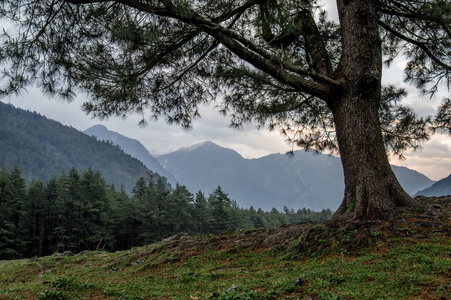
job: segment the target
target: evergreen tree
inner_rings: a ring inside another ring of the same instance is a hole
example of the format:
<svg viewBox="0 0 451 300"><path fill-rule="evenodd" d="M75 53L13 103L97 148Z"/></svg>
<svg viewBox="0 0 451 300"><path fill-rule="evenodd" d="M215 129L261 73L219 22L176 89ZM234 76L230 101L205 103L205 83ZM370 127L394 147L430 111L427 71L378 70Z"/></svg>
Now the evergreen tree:
<svg viewBox="0 0 451 300"><path fill-rule="evenodd" d="M141 224L137 219L137 215L141 212L137 207L137 203L135 199L131 199L127 194L123 186L122 185L119 192L114 191L114 189L109 189L109 197L111 200L111 213L110 224L113 236L114 236L114 245L109 248L117 250L123 250L130 249L131 247L139 245L138 241L138 237Z"/></svg>
<svg viewBox="0 0 451 300"><path fill-rule="evenodd" d="M156 186L151 175L147 179L141 178L137 183L134 189L133 188L136 201L136 219L139 223L137 230L139 243L150 243L156 241L161 234L159 233L164 229L161 227L160 217L163 218L160 209L164 209L165 205L158 205Z"/></svg>
<svg viewBox="0 0 451 300"><path fill-rule="evenodd" d="M122 186L118 193L113 186L108 186L99 172L88 169L80 173L74 168L67 175L63 172L59 178L53 177L46 183L36 178L27 187L18 166L10 171L3 167L0 172L0 259L7 259L48 255L55 252L103 249L109 251L124 250L136 246L143 246L180 232L197 233L220 233L224 231L246 228L275 226L279 224L280 215L289 215L288 221L292 223L304 218L323 219L330 217L332 211L326 210L316 213L304 209L296 211L286 208L286 214L280 214L275 208L270 212L265 212L260 209L256 210L252 207L248 210L241 208L219 187L210 194L207 200L200 190L194 197L185 186L177 185L174 190L169 190L164 180L158 179L156 183L152 176L139 180L134 188L134 197L129 197Z"/></svg>
<svg viewBox="0 0 451 300"><path fill-rule="evenodd" d="M10 179L12 190L11 188L12 193L11 197L12 201L9 203L12 215L11 214L13 226L15 229L14 236L14 242L16 245L15 247L18 253L24 253L25 249L26 229L21 226L21 222L23 218L23 209L25 205L26 199L26 183L22 176L22 172L17 165L14 165L10 173Z"/></svg>
<svg viewBox="0 0 451 300"><path fill-rule="evenodd" d="M222 98L221 111L230 115L232 125L238 127L249 121L281 131L294 145L319 150L338 150L342 161L346 187L342 204L333 219L378 219L392 212L394 207L419 206L417 202L404 192L389 165L386 149L401 155L404 150L417 147L430 136L427 130L429 119L418 118L412 110L400 104L399 100L405 93L393 87L381 88L383 58L389 64L400 52L409 59L406 70L406 80L416 85L425 93L434 93L440 83L450 81L451 2L442 0L337 0L339 23L331 22L317 0L136 1L72 0L59 1L3 0L0 7L0 17L17 25L13 34L3 33L0 49L1 62L7 66L3 72L7 80L0 94L7 95L15 93L36 82L47 94L71 100L76 90L85 90L90 97L83 109L98 117L148 112L153 117L164 116L168 122L188 127L198 115L198 104ZM436 126L449 128L449 99L440 110Z"/></svg>
<svg viewBox="0 0 451 300"><path fill-rule="evenodd" d="M187 233L194 233L194 227L192 215L192 206L194 199L193 194L183 185L176 184L175 188L168 199L169 204L167 208L167 215L168 223L171 224L171 231L174 233L186 232Z"/></svg>
<svg viewBox="0 0 451 300"><path fill-rule="evenodd" d="M154 197L154 209L152 213L156 226L154 233L155 239L160 239L171 235L172 233L170 230L171 225L167 219L168 215L167 211L168 199L170 192L162 178L158 178L157 182L155 186Z"/></svg>
<svg viewBox="0 0 451 300"><path fill-rule="evenodd" d="M257 228L261 228L268 227L268 223L266 219L265 213L263 212L261 208L259 208L256 213L255 219L254 222L254 226Z"/></svg>
<svg viewBox="0 0 451 300"><path fill-rule="evenodd" d="M193 218L195 225L195 231L199 233L211 233L210 224L213 222L210 208L206 198L203 192L199 190L195 195L193 213Z"/></svg>
<svg viewBox="0 0 451 300"><path fill-rule="evenodd" d="M56 227L58 224L58 219L64 215L65 211L63 210L63 206L61 202L61 197L59 193L63 190L60 189L60 181L56 177L52 177L47 183L45 192L45 196L43 199L44 214L43 218L44 228L44 234L43 238L42 247L39 251L40 255L49 255L56 251L58 241L61 236L56 235ZM64 174L61 176L64 178Z"/></svg>
<svg viewBox="0 0 451 300"><path fill-rule="evenodd" d="M46 191L44 183L39 179L33 179L28 188L27 193L26 200L22 209L23 220L21 223L22 231L26 233L26 251L22 254L27 257L42 256L44 253L45 219L45 195Z"/></svg>
<svg viewBox="0 0 451 300"><path fill-rule="evenodd" d="M79 175L77 169L70 169L70 177L63 172L58 178L57 185L57 196L55 204L55 211L56 215L55 220L55 225L51 239L55 242L54 251L58 252L69 251L76 251L77 246L76 241L76 234L78 231L76 207L73 203L78 199L77 195L79 191L78 186ZM75 195L71 193L75 191Z"/></svg>
<svg viewBox="0 0 451 300"><path fill-rule="evenodd" d="M231 226L231 229L236 230L246 228L251 228L253 227L247 220L245 216L244 210L240 208L238 204L235 200L231 200L230 203Z"/></svg>
<svg viewBox="0 0 451 300"><path fill-rule="evenodd" d="M80 181L80 189L82 217L81 222L83 226L83 230L80 230L79 238L81 243L78 247L78 251L85 249L93 250L99 247L103 247L110 242L111 236L109 228L109 221L108 216L110 213L110 208L107 196L107 189L106 184L100 173L89 168L89 169L83 172Z"/></svg>
<svg viewBox="0 0 451 300"><path fill-rule="evenodd" d="M15 217L18 213L15 209L17 207L14 188L10 177L10 173L4 165L0 170L0 259L11 259L20 256L17 247L17 242L16 238L18 229L15 225Z"/></svg>
<svg viewBox="0 0 451 300"><path fill-rule="evenodd" d="M140 177L133 188L132 187L132 192L133 196L136 201L141 202L145 201L145 199L147 192L148 189L146 180L144 177Z"/></svg>
<svg viewBox="0 0 451 300"><path fill-rule="evenodd" d="M233 229L232 225L231 206L231 200L226 193L223 192L220 186L219 186L209 195L208 199L209 207L210 205L212 219L210 225L212 233L218 234L219 233Z"/></svg>

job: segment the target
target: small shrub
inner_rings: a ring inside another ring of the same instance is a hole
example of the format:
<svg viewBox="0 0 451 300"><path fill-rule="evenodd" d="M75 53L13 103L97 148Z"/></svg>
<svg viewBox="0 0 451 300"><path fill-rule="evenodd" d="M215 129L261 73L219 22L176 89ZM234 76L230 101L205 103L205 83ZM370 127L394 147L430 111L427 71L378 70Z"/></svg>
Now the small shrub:
<svg viewBox="0 0 451 300"><path fill-rule="evenodd" d="M66 288L74 285L75 284L72 278L62 277L57 279L52 282L52 286L56 288Z"/></svg>
<svg viewBox="0 0 451 300"><path fill-rule="evenodd" d="M39 300L64 300L69 298L63 293L63 292L55 290L45 290L44 292L40 294Z"/></svg>

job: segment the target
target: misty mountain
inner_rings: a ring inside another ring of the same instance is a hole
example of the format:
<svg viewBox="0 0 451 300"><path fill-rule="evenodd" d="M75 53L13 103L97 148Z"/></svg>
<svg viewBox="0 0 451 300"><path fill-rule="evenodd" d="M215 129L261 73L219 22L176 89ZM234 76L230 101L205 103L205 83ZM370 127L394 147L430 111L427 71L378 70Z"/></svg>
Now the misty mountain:
<svg viewBox="0 0 451 300"><path fill-rule="evenodd" d="M92 127L85 130L84 133L90 136L94 136L99 140L111 141L114 145L118 145L124 152L139 160L150 170L162 176L166 177L167 181L173 186L175 186L177 182L173 175L163 168L155 157L151 155L147 149L137 140L126 137L116 132L108 130L105 126L101 125L96 125Z"/></svg>
<svg viewBox="0 0 451 300"><path fill-rule="evenodd" d="M118 147L109 142L101 142L71 127L65 126L58 122L49 119L36 113L16 108L12 105L0 102L0 165L10 168L16 164L22 170L24 178L28 180L39 178L46 182L51 178L60 176L63 170L67 173L73 166L81 172L89 168L100 171L107 183L114 184L118 189L122 184L129 193L139 177L147 177L148 169L138 160L125 153Z"/></svg>
<svg viewBox="0 0 451 300"><path fill-rule="evenodd" d="M221 147L211 142L205 142L191 147L183 148L157 158L162 166L172 174L180 182L194 192L198 190L211 191L219 185L228 193L231 198L236 200L240 206L248 207L253 206L268 210L274 207L280 209L284 206L296 209L305 207L315 210L320 210L326 208L337 209L340 203L344 192L343 175L340 159L332 156L303 151L295 151L293 157L282 154L274 154L256 159L246 159L233 150ZM429 186L434 182L422 174L404 167L392 167L400 182L409 194L414 194L418 191Z"/></svg>
<svg viewBox="0 0 451 300"><path fill-rule="evenodd" d="M273 199L278 198L272 191L253 179L249 174L249 170L252 166L252 163L233 150L220 147L213 143L209 142L205 142L191 147L183 148L169 154L163 155L157 158L163 167L173 174L177 180L188 187L191 191L196 192L200 190L207 192L211 192L220 185L229 195L233 199L237 201L240 206L244 207L248 207L252 206L266 209L273 206Z"/></svg>
<svg viewBox="0 0 451 300"><path fill-rule="evenodd" d="M451 175L449 175L449 176L438 181L431 186L423 190L419 191L416 195L421 195L430 197L439 196L446 196L451 195Z"/></svg>

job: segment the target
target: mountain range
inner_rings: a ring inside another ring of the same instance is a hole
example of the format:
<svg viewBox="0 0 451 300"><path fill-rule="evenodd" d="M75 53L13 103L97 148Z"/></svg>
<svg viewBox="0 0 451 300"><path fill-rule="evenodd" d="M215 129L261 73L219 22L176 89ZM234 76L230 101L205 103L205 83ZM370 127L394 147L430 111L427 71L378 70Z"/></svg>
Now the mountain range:
<svg viewBox="0 0 451 300"><path fill-rule="evenodd" d="M211 142L205 142L156 157L152 156L140 142L111 131L100 125L87 129L84 134L76 129L64 125L33 112L17 109L11 105L0 102L0 164L10 168L17 163L26 179L39 178L45 181L74 167L81 171L90 168L100 171L109 184L122 185L129 193L139 177L146 177L150 172L161 174L173 186L177 183L185 185L194 193L200 190L208 194L219 186L242 207L252 206L268 210L274 207L278 209L288 208L299 209L306 207L316 211L326 208L336 209L341 201L344 189L343 176L340 159L333 156L301 151L295 151L292 157L282 154L273 154L255 159L246 159L234 150L221 147ZM449 189L451 178L436 183L425 176L408 168L392 166L394 171L404 188L409 194L442 195L446 193L451 194Z"/></svg>
<svg viewBox="0 0 451 300"><path fill-rule="evenodd" d="M285 154L273 154L255 159L246 159L234 150L221 147L208 141L190 147L182 148L176 151L156 157L162 168L171 174L176 181L186 186L193 192L201 190L207 193L213 191L218 185L243 207L253 206L268 210L274 207L280 210L284 207L297 209L306 207L316 211L326 208L336 209L341 202L344 189L342 168L340 159L334 156L302 151L295 151L292 157ZM431 186L434 182L421 173L404 167L392 166L395 173L405 190L412 195L423 189ZM108 133L107 128L98 129L95 135L99 139L106 139L115 133ZM119 146L127 152L128 146L121 144ZM131 139L125 138L124 142L131 143ZM84 132L93 132L92 127ZM132 144L140 143L134 139Z"/></svg>
<svg viewBox="0 0 451 300"><path fill-rule="evenodd" d="M22 172L23 177L29 181L35 178L39 178L46 182L53 177L59 177L63 171L67 174L70 169L74 167L79 171L83 171L89 168L100 171L108 184L114 184L118 189L122 185L127 192L131 192L132 188L140 177L147 177L150 171L137 159L132 157L110 142L102 142L81 132L74 128L66 126L58 122L49 119L37 113L15 108L13 105L0 102L0 164L7 168L11 168L16 164Z"/></svg>

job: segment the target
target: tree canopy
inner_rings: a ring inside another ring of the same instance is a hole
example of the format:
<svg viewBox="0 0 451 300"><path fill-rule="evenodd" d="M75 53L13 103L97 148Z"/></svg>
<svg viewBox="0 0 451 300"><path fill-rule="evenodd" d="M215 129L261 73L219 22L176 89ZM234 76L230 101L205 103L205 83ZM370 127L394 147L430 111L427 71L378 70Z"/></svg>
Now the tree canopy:
<svg viewBox="0 0 451 300"><path fill-rule="evenodd" d="M70 99L80 90L87 92L90 98L84 105L84 110L97 117L104 118L113 115L125 116L132 113L150 114L150 119L164 117L167 122L189 127L193 119L199 117L198 104L216 101L222 112L230 117L233 127L249 122L279 130L295 145L318 150L339 150L343 163L346 188L344 202L337 215L345 215L357 200L354 217L379 217L395 206L412 204L389 169L385 153L388 148L398 154L428 139L430 119L417 117L413 110L400 104L405 91L393 86L381 88L382 63L389 63L398 55L407 56L406 81L415 85L426 94L433 94L442 83L449 85L451 77L451 2L444 0L337 0L339 23L330 20L317 0L224 0L218 1L150 0L48 0L44 1L10 0L1 3L0 17L13 22L16 26L12 32L3 34L0 49L0 61L5 65L2 95L15 94L30 84L37 84L49 95ZM439 108L434 129L450 128L449 99ZM377 187L373 182L378 180L385 181Z"/></svg>

